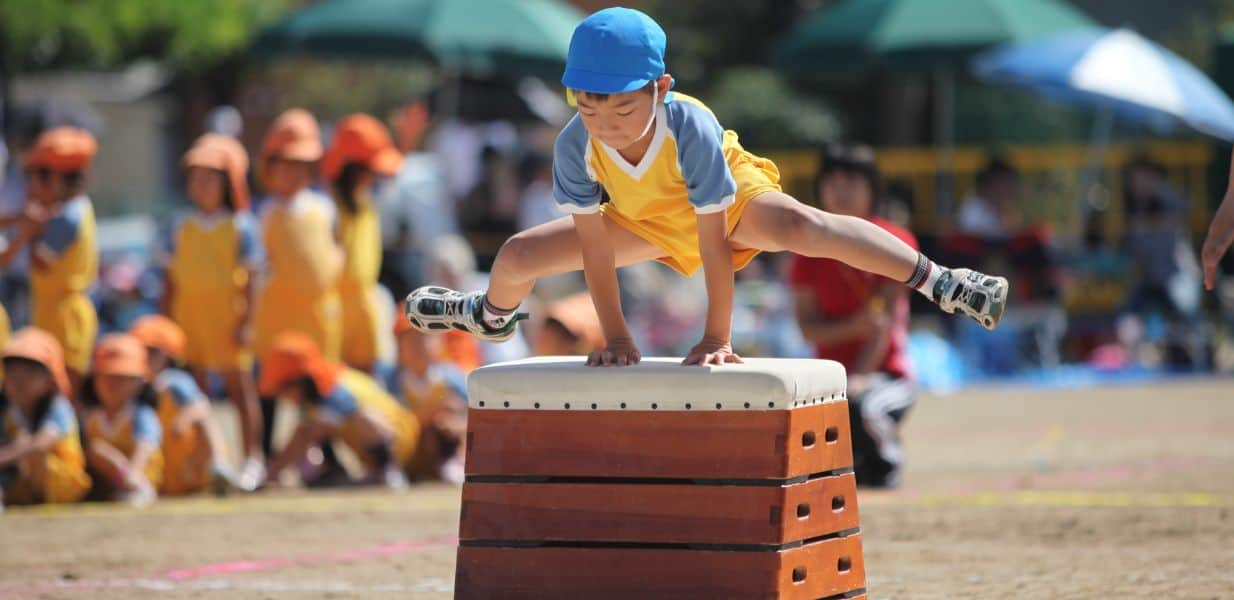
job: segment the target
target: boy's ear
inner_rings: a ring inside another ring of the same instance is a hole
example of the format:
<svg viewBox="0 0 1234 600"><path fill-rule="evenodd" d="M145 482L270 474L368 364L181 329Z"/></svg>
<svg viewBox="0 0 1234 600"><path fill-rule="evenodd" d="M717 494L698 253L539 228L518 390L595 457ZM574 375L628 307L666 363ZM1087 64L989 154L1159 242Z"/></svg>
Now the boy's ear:
<svg viewBox="0 0 1234 600"><path fill-rule="evenodd" d="M657 81L658 96L657 101L662 102L675 83L674 79L671 75L666 73L660 77Z"/></svg>

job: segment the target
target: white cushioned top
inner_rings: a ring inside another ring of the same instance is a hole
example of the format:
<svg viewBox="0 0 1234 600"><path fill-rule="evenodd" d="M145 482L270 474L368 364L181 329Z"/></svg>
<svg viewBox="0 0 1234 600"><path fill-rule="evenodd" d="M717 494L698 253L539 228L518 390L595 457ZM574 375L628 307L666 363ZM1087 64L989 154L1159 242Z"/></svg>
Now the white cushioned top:
<svg viewBox="0 0 1234 600"><path fill-rule="evenodd" d="M468 378L468 403L471 409L619 410L699 411L713 410L782 410L845 398L846 370L838 362L822 360L747 358L744 364L717 366L680 366L681 358L645 358L634 367L586 367L584 357L539 357L487 366L476 370Z"/></svg>

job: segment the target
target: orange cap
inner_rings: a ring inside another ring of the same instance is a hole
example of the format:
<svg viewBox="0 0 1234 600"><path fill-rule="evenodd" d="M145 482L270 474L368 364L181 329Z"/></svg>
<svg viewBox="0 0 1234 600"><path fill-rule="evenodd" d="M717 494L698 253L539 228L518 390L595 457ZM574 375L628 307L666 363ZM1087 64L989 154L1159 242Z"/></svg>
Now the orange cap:
<svg viewBox="0 0 1234 600"><path fill-rule="evenodd" d="M327 180L333 181L340 176L344 165L351 163L359 163L376 173L388 176L396 174L402 163L403 157L395 147L388 132L383 124L375 118L365 114L353 114L340 121L337 125L331 145L326 152L321 165L322 173Z"/></svg>
<svg viewBox="0 0 1234 600"><path fill-rule="evenodd" d="M95 348L93 360L93 372L100 375L116 375L140 377L144 378L148 376L148 359L146 347L139 339L132 335L121 333L115 333L102 336Z"/></svg>
<svg viewBox="0 0 1234 600"><path fill-rule="evenodd" d="M18 358L30 360L43 365L52 375L57 387L61 393L66 394L70 393L70 386L65 367L62 348L61 344L51 335L43 330L32 327L25 327L14 334L3 348L3 358Z"/></svg>
<svg viewBox="0 0 1234 600"><path fill-rule="evenodd" d="M72 127L57 127L42 133L25 156L24 165L27 168L43 167L60 172L78 172L87 170L98 150L97 142L93 135L83 129Z"/></svg>
<svg viewBox="0 0 1234 600"><path fill-rule="evenodd" d="M307 336L298 332L286 332L275 339L273 347L262 360L259 393L264 396L274 395L284 386L292 381L306 376L312 379L319 392L325 394L333 390L342 371L341 365L333 363L324 357L315 342Z"/></svg>
<svg viewBox="0 0 1234 600"><path fill-rule="evenodd" d="M247 152L238 141L230 137L215 133L207 133L198 138L182 158L185 167L202 167L222 171L228 175L232 199L236 210L247 210L250 205L250 196L246 177L249 163Z"/></svg>
<svg viewBox="0 0 1234 600"><path fill-rule="evenodd" d="M606 345L602 328L592 300L588 293L584 292L566 297L550 304L547 309L547 316L559 322L569 331L593 348L602 348Z"/></svg>
<svg viewBox="0 0 1234 600"><path fill-rule="evenodd" d="M298 108L293 108L284 112L273 122L264 139L261 152L262 162L274 157L297 161L312 162L319 160L323 152L319 127L317 121L308 111Z"/></svg>
<svg viewBox="0 0 1234 600"><path fill-rule="evenodd" d="M169 318L161 315L150 315L139 318L131 327L129 333L147 347L155 348L177 360L182 360L186 344L186 337L181 327Z"/></svg>

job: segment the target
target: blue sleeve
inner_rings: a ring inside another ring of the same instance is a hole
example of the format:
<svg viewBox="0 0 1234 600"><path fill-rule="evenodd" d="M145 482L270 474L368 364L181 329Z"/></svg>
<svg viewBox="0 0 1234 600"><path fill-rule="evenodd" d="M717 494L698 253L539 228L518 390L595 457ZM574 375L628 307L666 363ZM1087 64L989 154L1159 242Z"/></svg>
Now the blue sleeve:
<svg viewBox="0 0 1234 600"><path fill-rule="evenodd" d="M466 377L461 370L453 368L449 368L444 371L443 378L445 384L447 388L465 402L468 396L467 391Z"/></svg>
<svg viewBox="0 0 1234 600"><path fill-rule="evenodd" d="M205 401L205 395L199 387L193 377L186 372L170 368L159 375L158 385L159 391L168 393L179 408L200 401Z"/></svg>
<svg viewBox="0 0 1234 600"><path fill-rule="evenodd" d="M41 246L56 256L62 255L78 238L83 215L83 206L79 202L70 201L59 214L48 221L45 226L39 241Z"/></svg>
<svg viewBox="0 0 1234 600"><path fill-rule="evenodd" d="M263 259L263 253L258 222L251 213L244 211L236 214L234 220L239 246L237 255L242 264L252 267L258 267Z"/></svg>
<svg viewBox="0 0 1234 600"><path fill-rule="evenodd" d="M554 148L553 167L553 197L560 208L569 213L589 214L598 211L601 203L601 192L600 185L589 171L590 167L587 163L587 150L589 146L589 138L580 118L576 115L565 127L557 137Z"/></svg>
<svg viewBox="0 0 1234 600"><path fill-rule="evenodd" d="M134 416L133 427L133 434L136 441L141 442L147 442L156 446L161 444L162 434L161 426L154 410L149 407L144 405L140 405L136 409Z"/></svg>
<svg viewBox="0 0 1234 600"><path fill-rule="evenodd" d="M323 396L318 407L318 417L322 420L337 424L351 417L359 410L358 403L354 396L341 385L336 385L334 390L329 394Z"/></svg>
<svg viewBox="0 0 1234 600"><path fill-rule="evenodd" d="M66 399L60 397L53 400L50 408L39 430L47 432L58 438L65 436L76 430L75 423L76 418L71 406Z"/></svg>
<svg viewBox="0 0 1234 600"><path fill-rule="evenodd" d="M685 101L667 103L670 124L678 149L678 160L682 175L686 182L689 200L697 213L712 213L721 211L734 204L737 187L724 154L723 145L724 131L713 114L704 107Z"/></svg>

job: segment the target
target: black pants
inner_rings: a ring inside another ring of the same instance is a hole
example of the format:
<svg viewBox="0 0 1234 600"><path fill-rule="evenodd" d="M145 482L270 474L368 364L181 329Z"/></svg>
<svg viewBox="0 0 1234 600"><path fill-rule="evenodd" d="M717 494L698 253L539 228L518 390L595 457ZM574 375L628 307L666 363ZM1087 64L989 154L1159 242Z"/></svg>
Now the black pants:
<svg viewBox="0 0 1234 600"><path fill-rule="evenodd" d="M899 426L915 402L916 388L910 380L886 374L871 374L864 376L868 382L864 388L849 397L849 414L854 460L854 470L858 485L869 487L888 487L897 485L904 458L904 453L899 433Z"/></svg>

